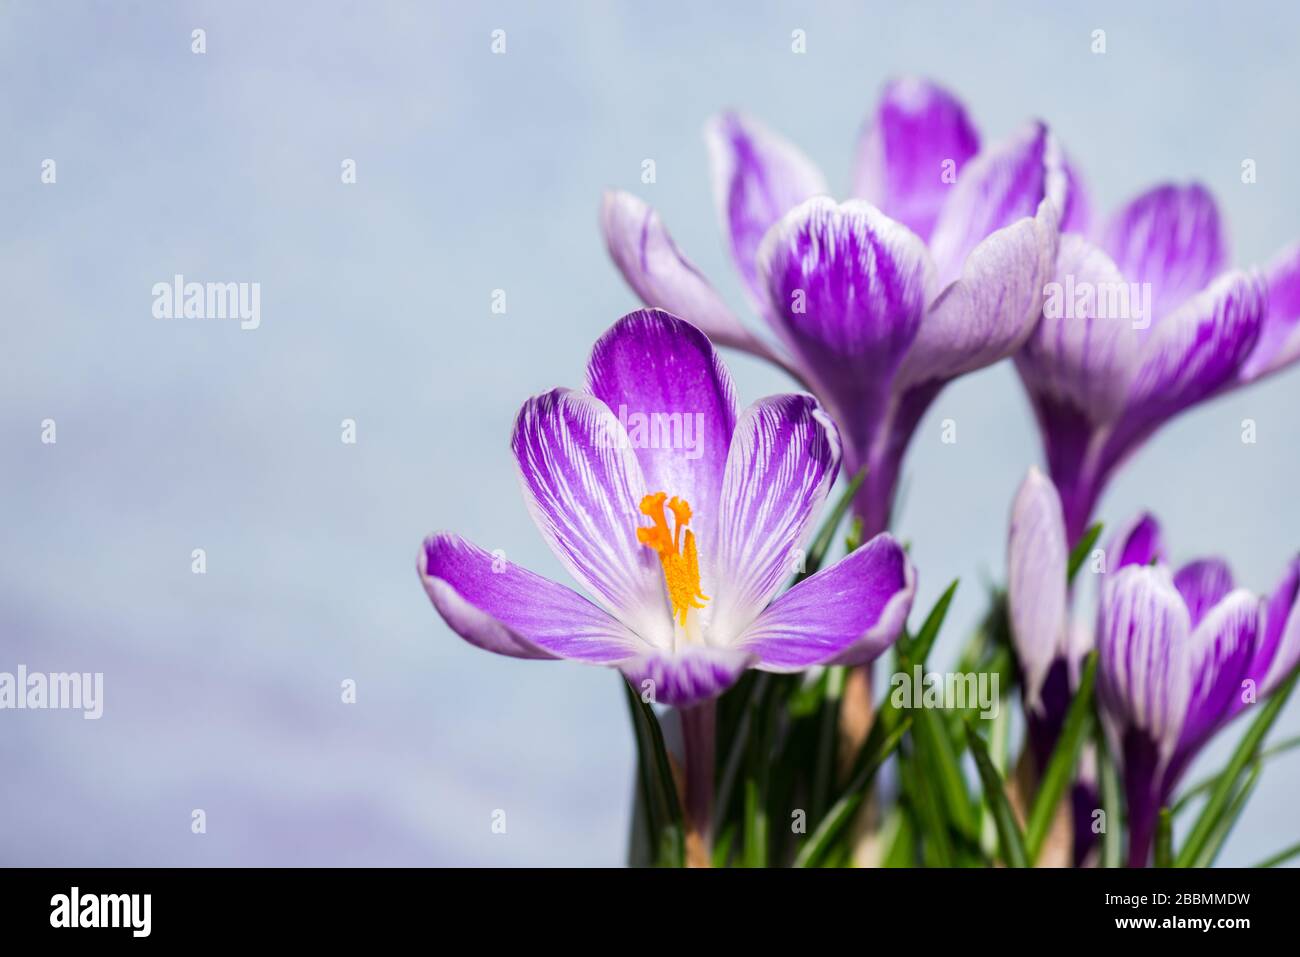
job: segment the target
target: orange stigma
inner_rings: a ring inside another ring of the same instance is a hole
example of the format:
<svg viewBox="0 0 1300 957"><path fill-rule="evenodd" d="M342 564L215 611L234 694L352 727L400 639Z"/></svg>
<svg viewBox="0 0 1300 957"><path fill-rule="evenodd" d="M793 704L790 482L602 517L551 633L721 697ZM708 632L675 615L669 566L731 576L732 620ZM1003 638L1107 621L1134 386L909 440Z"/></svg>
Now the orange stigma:
<svg viewBox="0 0 1300 957"><path fill-rule="evenodd" d="M686 626L688 611L701 608L709 599L701 591L698 555L693 532L686 528L693 513L687 502L677 497L666 501L667 508L674 514L674 527L670 532L664 512L666 492L647 494L640 503L640 511L653 521L652 527L637 527L638 542L658 552L673 612L682 627Z"/></svg>

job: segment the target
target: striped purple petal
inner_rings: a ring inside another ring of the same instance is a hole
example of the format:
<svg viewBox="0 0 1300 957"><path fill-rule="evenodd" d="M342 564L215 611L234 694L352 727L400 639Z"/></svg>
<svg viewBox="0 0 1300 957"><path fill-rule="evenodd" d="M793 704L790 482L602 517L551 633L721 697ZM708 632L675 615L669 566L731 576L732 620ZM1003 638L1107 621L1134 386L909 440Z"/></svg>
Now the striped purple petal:
<svg viewBox="0 0 1300 957"><path fill-rule="evenodd" d="M887 83L872 120L864 127L858 143L854 173L854 195L868 201L927 240L957 174L979 150L979 138L960 101L945 88L918 78L899 78Z"/></svg>
<svg viewBox="0 0 1300 957"><path fill-rule="evenodd" d="M859 665L873 660L891 645L901 633L914 598L916 575L903 549L895 539L883 532L833 565L800 582L763 612L741 639L741 646L759 657L758 668L778 672L798 671L814 665L831 664Z"/></svg>
<svg viewBox="0 0 1300 957"><path fill-rule="evenodd" d="M639 696L648 701L680 708L685 708L720 694L736 682L745 669L753 663L753 656L741 650L681 643L675 651L650 651L629 660L620 665L620 669Z"/></svg>
<svg viewBox="0 0 1300 957"><path fill-rule="evenodd" d="M690 322L707 334L715 344L734 347L773 361L780 361L776 354L743 325L704 276L681 253L655 210L637 197L622 191L607 191L603 198L601 210L601 227L609 253L625 279L646 306L664 309Z"/></svg>
<svg viewBox="0 0 1300 957"><path fill-rule="evenodd" d="M1035 712L1043 711L1041 696L1044 683L1054 663L1065 664L1068 607L1066 582L1068 555L1061 501L1051 481L1036 468L1031 468L1013 501L1008 539L1008 574L1007 597L1013 642L1024 679L1025 709Z"/></svg>
<svg viewBox="0 0 1300 957"><path fill-rule="evenodd" d="M1300 242L1282 251L1265 269L1264 274L1268 289L1268 309L1256 347L1242 369L1242 381L1252 381L1287 367L1300 359Z"/></svg>
<svg viewBox="0 0 1300 957"><path fill-rule="evenodd" d="M1200 623L1207 613L1233 590L1234 584L1231 570L1225 561L1215 558L1192 561L1180 568L1174 576L1174 583L1186 603L1194 627Z"/></svg>
<svg viewBox="0 0 1300 957"><path fill-rule="evenodd" d="M797 148L756 121L734 112L725 112L711 119L704 130L709 155L714 198L733 258L756 305L760 307L766 302L758 275L757 254L761 242L768 229L790 210L811 197L828 193L829 189L819 169Z"/></svg>
<svg viewBox="0 0 1300 957"><path fill-rule="evenodd" d="M1141 194L1116 213L1104 232L1103 245L1124 275L1134 281L1151 284L1156 317L1164 317L1204 287L1222 271L1228 259L1226 237L1223 232L1217 206L1210 192L1198 183L1185 186L1164 184Z"/></svg>
<svg viewBox="0 0 1300 957"><path fill-rule="evenodd" d="M624 625L571 589L522 568L449 532L428 536L421 549L416 564L428 596L449 627L468 642L495 653L522 658L563 658L601 664L623 661L646 648Z"/></svg>
<svg viewBox="0 0 1300 957"><path fill-rule="evenodd" d="M1049 201L1043 201L1033 219L1022 219L993 233L977 245L966 260L960 276L932 303L900 370L899 383L904 387L932 380L944 381L994 363L1016 352L1035 329L1041 309L1043 287L1052 275L1057 255L1056 210Z"/></svg>
<svg viewBox="0 0 1300 957"><path fill-rule="evenodd" d="M1122 527L1113 537L1106 552L1110 556L1109 570L1114 571L1129 565L1145 566L1166 561L1166 554L1160 526L1155 516L1149 512L1142 512Z"/></svg>
<svg viewBox="0 0 1300 957"><path fill-rule="evenodd" d="M968 255L986 236L1020 219L1034 217L1041 202L1050 198L1059 213L1065 209L1068 184L1059 147L1043 123L1031 123L1008 141L980 155L966 166L939 213L930 242L940 279L946 284L959 276Z"/></svg>
<svg viewBox="0 0 1300 957"><path fill-rule="evenodd" d="M767 316L777 334L806 370L841 428L851 460L860 464L888 406L894 375L915 338L933 288L933 271L923 242L910 231L860 199L840 204L816 197L789 213L768 235L758 257L769 299Z"/></svg>
<svg viewBox="0 0 1300 957"><path fill-rule="evenodd" d="M727 461L717 542L717 568L710 619L710 633L728 641L750 625L784 583L796 572L814 520L837 476L841 448L835 425L810 395L780 395L762 399L746 409L737 425Z"/></svg>
<svg viewBox="0 0 1300 957"><path fill-rule="evenodd" d="M1190 616L1166 568L1159 566L1127 566L1105 579L1098 613L1097 642L1099 656L1098 691L1110 720L1118 727L1139 729L1155 743L1161 763L1169 761L1177 744L1192 696L1189 637L1191 633Z"/></svg>
<svg viewBox="0 0 1300 957"><path fill-rule="evenodd" d="M720 513L723 478L736 421L736 394L730 374L705 334L688 323L660 310L642 310L623 317L597 341L587 366L588 389L614 413L625 433L644 479L646 493L662 492L687 500L694 513L692 525L704 563L716 553L715 541Z"/></svg>
<svg viewBox="0 0 1300 957"><path fill-rule="evenodd" d="M1240 367L1254 347L1267 305L1267 292L1260 277L1251 273L1233 272L1221 276L1209 288L1189 300L1172 315L1155 325L1141 348L1140 363L1128 392L1125 409L1108 440L1102 468L1109 469L1137 446L1163 422L1192 405L1216 394L1235 381Z"/></svg>
<svg viewBox="0 0 1300 957"><path fill-rule="evenodd" d="M1250 670L1259 690L1260 697L1269 694L1290 675L1300 661L1300 555L1290 561L1279 583L1269 597L1265 612L1265 628Z"/></svg>
<svg viewBox="0 0 1300 957"><path fill-rule="evenodd" d="M1164 567L1128 566L1103 580L1097 627L1098 672L1097 691L1107 735L1123 769L1129 839L1129 866L1144 866L1149 856L1159 809L1165 799L1164 777L1176 750L1192 693L1190 667L1190 621L1182 601Z"/></svg>
<svg viewBox="0 0 1300 957"><path fill-rule="evenodd" d="M602 401L585 393L559 388L526 401L517 418L512 443L530 513L557 558L603 607L641 637L654 644L668 645L672 626L657 558L637 541L636 528L643 523L638 506L647 491L642 471L618 420Z"/></svg>
<svg viewBox="0 0 1300 957"><path fill-rule="evenodd" d="M1179 738L1177 755L1170 771L1167 790L1172 790L1178 776L1205 742L1235 711L1243 696L1243 686L1261 630L1263 605L1259 598L1247 590L1239 589L1232 592L1211 608L1194 628L1188 640L1191 689L1186 716Z"/></svg>

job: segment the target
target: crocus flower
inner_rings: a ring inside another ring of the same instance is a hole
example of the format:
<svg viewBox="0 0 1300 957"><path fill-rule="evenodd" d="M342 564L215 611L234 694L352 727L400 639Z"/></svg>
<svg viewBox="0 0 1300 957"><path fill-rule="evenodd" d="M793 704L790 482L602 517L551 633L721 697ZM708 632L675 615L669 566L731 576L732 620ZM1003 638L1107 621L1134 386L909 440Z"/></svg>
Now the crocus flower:
<svg viewBox="0 0 1300 957"><path fill-rule="evenodd" d="M1291 561L1271 597L1263 598L1235 585L1228 565L1218 558L1191 562L1172 574L1167 565L1147 563L1159 554L1159 530L1153 518L1143 515L1118 545L1121 561L1133 561L1111 572L1103 582L1097 625L1098 693L1107 734L1123 772L1129 825L1129 866L1144 866L1148 859L1160 808L1167 804L1188 765L1212 735L1250 704L1271 694L1291 673L1300 659L1300 557Z"/></svg>
<svg viewBox="0 0 1300 957"><path fill-rule="evenodd" d="M473 645L512 657L569 660L618 668L639 691L652 690L658 702L686 708L712 698L730 686L746 668L792 673L816 665L866 663L884 651L900 634L913 599L916 575L900 544L884 533L772 600L792 572L839 466L840 441L834 424L810 395L792 394L763 398L738 414L732 379L703 332L663 311L646 310L623 317L594 345L584 390L555 389L526 401L516 420L512 444L527 505L548 546L590 597L506 561L448 531L430 535L418 555L418 570L428 595L450 628Z"/></svg>
<svg viewBox="0 0 1300 957"><path fill-rule="evenodd" d="M647 305L664 307L694 323L717 342L778 362L817 395L841 427L847 470L869 469L854 505L868 535L888 525L902 457L923 413L948 381L1015 353L1032 330L1055 256L1058 221L1082 222L1083 207L1052 135L1035 122L1001 145L980 154L978 136L959 101L938 86L910 79L891 82L861 137L855 163L853 199L836 204L821 173L799 150L752 119L728 111L705 127L715 199L729 248L751 304L780 342L772 345L745 327L705 277L681 253L653 208L625 192L606 193L600 218L609 253L629 284Z"/></svg>
<svg viewBox="0 0 1300 957"><path fill-rule="evenodd" d="M1262 273L1228 268L1227 240L1213 196L1202 186L1161 185L1141 195L1120 210L1106 227L1093 236L1074 224L1062 233L1055 274L1045 293L1043 318L1015 360L1038 420L1049 468L1062 497L1069 541L1078 541L1112 472L1167 420L1196 404L1284 368L1300 357L1300 243L1285 251Z"/></svg>

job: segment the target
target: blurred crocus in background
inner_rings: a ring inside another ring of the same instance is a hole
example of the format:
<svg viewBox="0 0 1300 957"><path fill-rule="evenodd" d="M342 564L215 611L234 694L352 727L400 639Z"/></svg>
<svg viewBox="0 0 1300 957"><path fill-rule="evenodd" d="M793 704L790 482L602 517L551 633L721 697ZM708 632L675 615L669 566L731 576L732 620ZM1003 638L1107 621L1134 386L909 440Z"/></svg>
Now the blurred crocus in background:
<svg viewBox="0 0 1300 957"><path fill-rule="evenodd" d="M1062 499L1069 541L1076 542L1082 535L1113 471L1165 422L1189 407L1286 367L1300 357L1300 243L1283 252L1263 273L1228 268L1227 237L1213 196L1202 186L1161 185L1131 200L1095 235L1072 223L1063 228L1054 278L1045 291L1043 317L1015 360L1038 420L1048 466Z"/></svg>
<svg viewBox="0 0 1300 957"><path fill-rule="evenodd" d="M427 538L418 556L418 572L435 607L456 634L484 649L513 657L573 660L619 668L639 693L683 710L689 800L700 831L706 835L714 760L712 699L732 685L747 667L791 673L822 664L866 664L890 646L904 626L915 591L915 572L898 542L884 533L772 600L793 572L840 464L837 429L811 396L794 394L763 398L738 414L731 377L703 332L664 312L650 309L623 317L594 345L585 390L556 389L527 401L517 417L512 444L529 510L551 549L593 601L445 531ZM679 428L650 442L640 424L669 430L675 421Z"/></svg>
<svg viewBox="0 0 1300 957"><path fill-rule="evenodd" d="M1098 690L1103 720L1124 777L1129 833L1129 866L1143 866L1149 858L1158 817L1193 758L1213 735L1242 710L1274 693L1284 682L1293 681L1300 650L1300 557L1292 560L1270 598L1236 587L1227 564L1218 558L1194 561L1173 572L1165 564L1145 564L1142 544L1125 550L1135 562L1113 571L1103 583L1097 622ZM1153 518L1141 519L1143 541L1157 544L1160 537Z"/></svg>
<svg viewBox="0 0 1300 957"><path fill-rule="evenodd" d="M706 133L715 199L728 245L751 304L780 343L772 346L750 331L677 247L656 212L640 199L619 191L606 194L600 218L610 256L646 305L663 307L693 322L719 344L739 348L778 363L816 393L840 426L847 472L868 471L854 506L868 536L888 527L903 454L922 415L948 381L1012 355L1031 333L1055 262L1058 224L1083 228L1085 212L1056 142L1043 123L1032 123L1000 145L981 153L978 135L959 101L950 92L920 79L900 79L887 85L876 112L863 130L856 156L852 199L841 204L829 199L824 176L799 150L750 118L727 112L708 122Z"/></svg>
<svg viewBox="0 0 1300 957"><path fill-rule="evenodd" d="M1035 467L1031 467L1013 502L1008 537L1007 609L1011 636L1019 667L1027 736L1025 757L1030 761L1033 775L1041 775L1056 747L1068 707L1078 689L1081 663L1094 644L1089 628L1072 619L1068 567L1069 555L1061 500L1050 479ZM1088 812L1096 806L1096 791L1091 776L1084 773L1071 789L1073 863L1082 863L1093 843Z"/></svg>
<svg viewBox="0 0 1300 957"><path fill-rule="evenodd" d="M1168 802L1184 771L1210 737L1248 704L1270 695L1293 671L1300 658L1300 556L1292 561L1269 599L1235 586L1229 565L1219 558L1195 560L1170 573L1160 525L1151 513L1142 513L1123 526L1102 554L1101 600L1095 630L1072 623L1062 502L1049 478L1033 467L1019 489L1013 507L1008 550L1008 613L1023 684L1029 752L1040 772L1056 743L1071 697L1077 688L1080 663L1095 644L1098 650L1098 695L1102 717L1125 782L1130 866L1144 866L1150 855L1159 809ZM1099 803L1092 775L1082 774L1073 789L1075 861L1079 863L1093 842L1087 815Z"/></svg>

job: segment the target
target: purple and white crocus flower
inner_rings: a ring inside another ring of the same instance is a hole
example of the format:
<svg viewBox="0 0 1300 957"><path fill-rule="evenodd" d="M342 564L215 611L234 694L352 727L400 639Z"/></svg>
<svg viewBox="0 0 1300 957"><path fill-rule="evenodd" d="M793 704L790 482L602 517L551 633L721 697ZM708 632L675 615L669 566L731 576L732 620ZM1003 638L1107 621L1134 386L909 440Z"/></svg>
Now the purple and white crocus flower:
<svg viewBox="0 0 1300 957"><path fill-rule="evenodd" d="M1099 232L1086 232L1084 215L1063 227L1054 278L1045 291L1044 315L1015 361L1039 422L1048 466L1063 499L1069 542L1078 541L1108 481L1118 466L1167 420L1194 405L1282 369L1300 359L1300 243L1284 251L1263 271L1229 269L1226 234L1213 196L1202 186L1159 185L1126 204Z"/></svg>
<svg viewBox="0 0 1300 957"><path fill-rule="evenodd" d="M1067 583L1069 554L1061 500L1050 479L1035 467L1031 467L1013 502L1009 528L1007 602L1013 645L1020 673L1029 757L1036 775L1042 775L1055 748L1071 701L1079 685L1083 661L1093 645L1091 629L1071 617L1071 602ZM1094 843L1089 813L1096 805L1096 791L1090 774L1081 774L1070 790L1073 819L1073 862L1079 867Z"/></svg>
<svg viewBox="0 0 1300 957"><path fill-rule="evenodd" d="M704 333L664 311L644 310L625 316L601 337L590 356L584 390L556 389L527 400L516 418L512 446L530 513L554 554L589 596L507 562L451 532L430 535L418 554L418 571L432 603L453 631L479 648L519 658L563 659L618 668L639 693L682 709L687 743L688 808L707 833L708 778L712 772L711 702L748 668L793 673L816 665L868 663L889 647L901 633L915 593L916 574L899 542L884 533L783 593L839 468L840 442L835 425L810 395L770 395L739 412L731 377ZM696 429L692 442L668 441L689 417ZM655 441L638 427L648 422L664 430Z"/></svg>
<svg viewBox="0 0 1300 957"><path fill-rule="evenodd" d="M948 381L1015 353L1033 330L1056 255L1058 223L1079 222L1068 172L1054 139L1042 123L1032 123L1009 140L981 154L978 135L958 100L940 87L913 78L888 83L876 112L861 134L855 164L853 198L840 204L830 198L824 176L798 149L753 120L730 111L710 120L706 128L714 195L727 242L751 303L780 344L770 344L745 327L706 278L682 255L655 210L631 194L610 191L604 198L600 220L610 255L633 290L649 306L662 307L693 322L716 343L747 351L781 365L818 396L841 428L847 472L869 471L854 506L868 536L888 527L902 457L920 418Z"/></svg>
<svg viewBox="0 0 1300 957"><path fill-rule="evenodd" d="M1010 537L1008 601L1014 642L1023 678L1030 746L1040 764L1055 743L1083 658L1095 643L1099 655L1097 687L1103 722L1124 777L1129 828L1129 866L1145 866L1150 853L1160 808L1167 804L1188 765L1213 734L1251 703L1269 696L1300 662L1300 555L1291 560L1273 593L1264 599L1236 586L1227 563L1217 558L1195 560L1170 573L1159 523L1147 512L1126 524L1108 545L1095 630L1070 626L1065 578L1067 558L1062 502L1049 479L1033 468L1016 496ZM1076 857L1091 839L1090 828L1077 826L1095 804L1089 782L1081 781L1074 789Z"/></svg>
<svg viewBox="0 0 1300 957"><path fill-rule="evenodd" d="M1153 517L1143 514L1119 539L1120 566L1104 579L1097 622L1098 692L1104 726L1123 773L1129 828L1129 866L1144 866L1149 856L1160 808L1167 805L1180 779L1198 752L1219 729L1251 704L1268 696L1291 674L1300 659L1300 556L1291 560L1272 595L1263 597L1236 586L1227 563L1217 557L1193 561L1172 572L1163 562L1159 528Z"/></svg>

